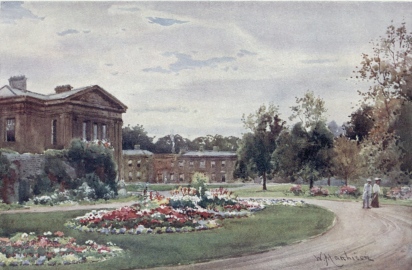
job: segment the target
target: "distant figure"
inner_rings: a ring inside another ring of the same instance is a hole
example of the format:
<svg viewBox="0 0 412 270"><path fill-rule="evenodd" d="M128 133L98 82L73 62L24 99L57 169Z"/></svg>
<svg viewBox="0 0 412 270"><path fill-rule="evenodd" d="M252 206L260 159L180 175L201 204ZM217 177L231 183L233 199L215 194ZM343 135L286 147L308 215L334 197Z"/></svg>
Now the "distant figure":
<svg viewBox="0 0 412 270"><path fill-rule="evenodd" d="M371 184L372 180L369 178L368 177L367 182L364 186L362 198L363 200L363 208L370 209L369 198L370 200L372 188Z"/></svg>
<svg viewBox="0 0 412 270"><path fill-rule="evenodd" d="M372 199L371 206L375 208L379 208L379 199L380 187L381 179L379 178L375 178L375 182L372 189L373 195Z"/></svg>
<svg viewBox="0 0 412 270"><path fill-rule="evenodd" d="M147 186L146 186L143 191L143 195L146 196L147 196Z"/></svg>

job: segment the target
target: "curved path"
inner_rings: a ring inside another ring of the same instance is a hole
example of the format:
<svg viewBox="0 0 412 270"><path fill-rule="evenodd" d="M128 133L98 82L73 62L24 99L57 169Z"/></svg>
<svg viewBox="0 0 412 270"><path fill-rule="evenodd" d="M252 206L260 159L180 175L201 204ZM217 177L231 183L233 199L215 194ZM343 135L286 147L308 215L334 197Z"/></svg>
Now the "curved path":
<svg viewBox="0 0 412 270"><path fill-rule="evenodd" d="M156 268L157 269L173 269L177 270L190 269L231 269L235 270L264 269L272 270L281 269L299 270L318 269L381 269L412 270L412 207L398 206L386 206L376 209L362 209L361 203L318 200L304 200L310 203L324 207L334 212L337 218L334 226L327 233L299 243L262 253L184 266Z"/></svg>
<svg viewBox="0 0 412 270"><path fill-rule="evenodd" d="M191 269L234 269L238 270L261 269L288 269L292 270L323 269L349 269L353 270L362 269L381 269L412 270L412 207L400 206L384 206L377 209L361 209L361 203L318 200L305 200L306 202L324 207L334 212L337 218L333 227L324 234L302 242L261 253L183 266L155 268L162 269L186 270ZM0 214L28 212L39 212L66 211L83 209L112 208L123 206L128 203L115 203L117 204L56 207L39 207L28 209L0 212Z"/></svg>

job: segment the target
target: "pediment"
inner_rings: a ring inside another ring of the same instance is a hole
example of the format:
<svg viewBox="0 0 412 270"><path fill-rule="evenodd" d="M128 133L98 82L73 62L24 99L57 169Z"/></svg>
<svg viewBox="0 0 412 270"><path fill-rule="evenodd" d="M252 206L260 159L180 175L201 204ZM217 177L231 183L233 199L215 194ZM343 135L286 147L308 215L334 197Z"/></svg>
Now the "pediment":
<svg viewBox="0 0 412 270"><path fill-rule="evenodd" d="M16 96L16 95L12 90L11 88L6 85L0 88L0 98L3 97L9 97Z"/></svg>
<svg viewBox="0 0 412 270"><path fill-rule="evenodd" d="M126 108L123 104L113 97L108 95L104 92L98 89L93 89L95 90L87 91L83 92L69 99L72 101L78 101L76 102L82 103L86 105L93 105L97 107L101 107L119 109L123 110Z"/></svg>

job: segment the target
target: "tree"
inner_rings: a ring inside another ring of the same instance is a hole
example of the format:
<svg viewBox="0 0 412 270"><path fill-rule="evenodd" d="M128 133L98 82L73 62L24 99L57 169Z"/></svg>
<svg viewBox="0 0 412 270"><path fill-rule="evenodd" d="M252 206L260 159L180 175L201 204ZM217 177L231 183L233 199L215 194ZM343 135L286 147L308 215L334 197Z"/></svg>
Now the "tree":
<svg viewBox="0 0 412 270"><path fill-rule="evenodd" d="M359 70L353 72L357 74L356 78L364 80L373 81L373 84L367 92L359 92L364 98L364 100L374 100L377 95L382 94L387 101L393 98L398 98L411 101L410 89L406 89L402 86L407 84L407 78L411 76L412 70L412 33L408 33L404 22L400 27L396 28L395 26L391 25L387 28L386 35L376 40L371 42L373 46L373 52L371 56L363 52L362 56L363 60L360 67L355 67Z"/></svg>
<svg viewBox="0 0 412 270"><path fill-rule="evenodd" d="M251 134L244 137L248 140L244 144L244 148L238 158L243 158L245 163L249 164L248 167L263 178L263 190L267 190L266 184L267 178L267 174L271 172L272 167L271 158L272 154L276 147L276 140L285 125L284 121L279 118L278 107L275 107L272 103L268 106L262 105L256 112L251 114L246 117L243 115L242 121L245 128L249 130Z"/></svg>
<svg viewBox="0 0 412 270"><path fill-rule="evenodd" d="M275 150L275 154L271 158L276 165L276 172L285 176L285 172L289 172L293 178L301 177L309 183L310 188L312 188L314 180L321 176L330 176L331 160L333 141L333 135L326 125L323 114L327 111L324 106L324 101L320 98L315 98L314 93L309 91L305 93L303 98L296 98L296 106L291 107L293 114L290 118L290 120L298 118L300 121L292 127L291 138L285 135L284 142L278 140L277 144L279 151ZM286 169L287 164L291 165L296 164L293 168ZM282 152L289 152L288 155L283 155ZM287 149L291 146L293 150ZM288 151L294 151L292 154Z"/></svg>
<svg viewBox="0 0 412 270"><path fill-rule="evenodd" d="M337 121L332 120L327 126L330 131L331 131L334 136L334 137L338 137L343 135L345 132L345 130L343 126L337 126L339 125L335 122Z"/></svg>
<svg viewBox="0 0 412 270"><path fill-rule="evenodd" d="M405 155L412 144L411 136L404 133L406 129L409 134L412 127L412 123L407 119L410 119L410 112L409 107L412 100L412 33L408 33L404 22L399 28L391 25L387 29L385 36L372 43L373 49L371 56L364 53L362 56L363 60L360 66L353 72L357 74L356 78L363 80L371 81L372 83L368 91L359 93L363 98L363 102L373 106L372 115L374 126L370 131L368 140L363 145L363 151L365 162L365 166L367 166L369 173L392 174L391 179L401 179L402 175L409 175L412 165L405 165L407 162L402 161L403 157L410 161L410 155Z"/></svg>
<svg viewBox="0 0 412 270"><path fill-rule="evenodd" d="M292 111L292 115L289 118L290 122L296 119L299 119L299 122L302 122L303 126L306 130L309 130L315 126L319 122L325 122L326 120L323 114L327 111L324 105L325 105L324 101L319 96L317 99L312 91L307 91L302 98L296 97L296 101L297 105L291 107Z"/></svg>
<svg viewBox="0 0 412 270"><path fill-rule="evenodd" d="M360 155L360 146L357 142L346 137L340 137L335 139L334 145L334 149L335 154L332 160L333 162L333 171L335 175L344 179L345 181L345 185L348 185L348 181L354 179L362 174L362 159Z"/></svg>
<svg viewBox="0 0 412 270"><path fill-rule="evenodd" d="M123 150L127 150L134 149L135 145L139 145L141 149L144 149L149 151L153 151L154 150L153 137L149 137L144 129L142 125L137 125L131 128L129 124L128 126L123 128L122 131L122 146Z"/></svg>
<svg viewBox="0 0 412 270"><path fill-rule="evenodd" d="M344 126L345 134L349 139L361 142L364 138L368 138L367 137L374 125L373 114L373 106L363 105L357 110L351 114L351 120Z"/></svg>

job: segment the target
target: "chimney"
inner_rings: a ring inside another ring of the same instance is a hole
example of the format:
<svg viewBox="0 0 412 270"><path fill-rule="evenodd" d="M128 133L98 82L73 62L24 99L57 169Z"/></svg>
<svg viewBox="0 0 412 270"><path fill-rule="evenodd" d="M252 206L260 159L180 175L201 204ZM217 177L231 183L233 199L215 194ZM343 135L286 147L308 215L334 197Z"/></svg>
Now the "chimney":
<svg viewBox="0 0 412 270"><path fill-rule="evenodd" d="M200 145L199 150L200 152L204 152L204 146L202 145Z"/></svg>
<svg viewBox="0 0 412 270"><path fill-rule="evenodd" d="M140 150L140 146L141 145L138 144L134 145L134 150Z"/></svg>
<svg viewBox="0 0 412 270"><path fill-rule="evenodd" d="M55 91L57 94L70 91L74 88L70 85L62 85L60 86L55 87Z"/></svg>
<svg viewBox="0 0 412 270"><path fill-rule="evenodd" d="M25 91L27 91L27 86L26 84L27 78L23 75L19 76L13 76L9 78L9 84L11 88L16 88Z"/></svg>
<svg viewBox="0 0 412 270"><path fill-rule="evenodd" d="M219 150L219 146L213 146L213 150L214 152L218 152Z"/></svg>

